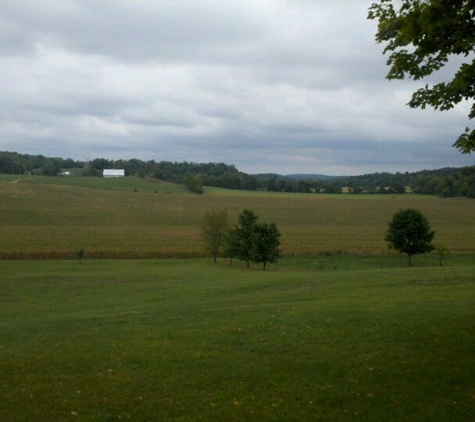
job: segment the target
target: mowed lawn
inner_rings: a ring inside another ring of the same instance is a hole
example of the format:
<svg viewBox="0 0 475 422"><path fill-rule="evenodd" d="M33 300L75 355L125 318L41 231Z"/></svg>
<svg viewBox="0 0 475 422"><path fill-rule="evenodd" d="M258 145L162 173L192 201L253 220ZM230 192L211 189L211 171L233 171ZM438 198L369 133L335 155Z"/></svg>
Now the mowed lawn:
<svg viewBox="0 0 475 422"><path fill-rule="evenodd" d="M353 257L341 257L338 269L315 266L316 270L293 268L294 260L263 271L238 265L231 267L224 260L215 265L209 259L167 260L88 260L80 264L75 261L0 261L0 421L209 420L260 420L473 421L475 417L475 268L470 259L458 266L397 268L359 267Z"/></svg>
<svg viewBox="0 0 475 422"><path fill-rule="evenodd" d="M227 208L231 223L236 223L238 214L245 208L253 209L263 221L276 223L282 234L281 249L284 254L315 254L333 252L368 254L378 254L387 252L384 236L388 222L399 209L409 207L417 208L427 216L437 232L435 242L444 244L453 252L473 252L475 248L475 200L465 198L444 199L432 196L404 195L334 195L246 192L207 188L204 195L189 194L181 186L136 178L112 179L75 177L56 178L4 176L0 177L0 219L2 235L0 246L0 258L72 258L82 247L86 252L86 258L143 258L166 257L200 257L205 255L198 226L204 211L214 208Z"/></svg>

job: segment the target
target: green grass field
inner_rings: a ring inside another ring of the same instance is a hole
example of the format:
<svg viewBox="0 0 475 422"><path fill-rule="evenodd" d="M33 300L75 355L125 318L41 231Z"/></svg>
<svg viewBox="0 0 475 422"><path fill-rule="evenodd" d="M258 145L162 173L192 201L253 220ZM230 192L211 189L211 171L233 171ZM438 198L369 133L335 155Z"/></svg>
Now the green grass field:
<svg viewBox="0 0 475 422"><path fill-rule="evenodd" d="M86 258L127 258L198 257L205 256L198 225L204 212L212 208L227 208L231 222L236 222L238 214L246 207L258 213L262 221L275 222L282 233L281 248L284 254L316 254L334 252L365 254L379 254L387 252L384 236L388 222L399 209L409 207L418 208L428 217L437 233L435 242L443 243L453 252L475 252L475 200L465 198L444 199L431 196L403 195L324 195L246 192L207 188L205 195L190 194L180 186L151 180L131 178L113 179L74 177L53 178L1 175L0 180L0 218L2 235L0 258L73 258L82 247L86 252Z"/></svg>
<svg viewBox="0 0 475 422"><path fill-rule="evenodd" d="M244 192L207 188L204 196L190 194L180 186L146 179L56 178L1 176L0 181L0 292L0 421L206 420L254 420L475 421L475 201L464 198L444 199L428 196L311 195ZM264 272L257 264L246 270L245 263L196 259L205 255L197 227L204 212L212 208L227 208L232 223L245 207L254 210L264 221L276 223L281 231L284 258ZM437 233L435 241L446 245L452 253L442 268L433 255L414 257L414 267L407 268L405 256L388 252L383 237L393 213L407 206L419 209L428 217ZM81 247L86 250L86 260L34 260L30 258L74 258ZM188 260L135 258L196 257Z"/></svg>
<svg viewBox="0 0 475 422"><path fill-rule="evenodd" d="M381 268L376 261L362 263L355 257L338 256L338 269L331 264L336 256L306 258L306 270L291 257L265 272L240 265L230 267L226 260L213 265L211 260L147 260L43 261L0 261L0 385L1 393L0 416L1 421L211 420L432 421L472 421L475 417L475 275L473 258L440 268L436 266Z"/></svg>

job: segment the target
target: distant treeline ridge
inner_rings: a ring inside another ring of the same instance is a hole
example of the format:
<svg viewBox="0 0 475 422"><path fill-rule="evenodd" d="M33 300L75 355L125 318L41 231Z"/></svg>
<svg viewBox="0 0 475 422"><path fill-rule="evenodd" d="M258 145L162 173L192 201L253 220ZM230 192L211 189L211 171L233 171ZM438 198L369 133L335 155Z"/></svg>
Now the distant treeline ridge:
<svg viewBox="0 0 475 422"><path fill-rule="evenodd" d="M197 185L219 187L237 190L259 190L281 192L320 193L333 193L370 194L374 193L399 194L410 192L448 197L463 196L475 198L475 166L456 168L444 168L436 170L426 170L410 173L376 173L357 176L346 176L338 177L320 176L314 178L309 175L294 175L286 176L275 174L265 174L251 175L238 171L235 166L222 163L207 163L156 161L152 160L144 161L136 159L124 160L111 160L100 158L88 161L78 161L56 157L51 158L40 155L21 154L14 152L0 152L0 173L15 174L40 174L50 176L59 176L63 170L70 170L84 176L102 176L102 169L124 169L126 176L150 177L169 182L191 184L196 188Z"/></svg>

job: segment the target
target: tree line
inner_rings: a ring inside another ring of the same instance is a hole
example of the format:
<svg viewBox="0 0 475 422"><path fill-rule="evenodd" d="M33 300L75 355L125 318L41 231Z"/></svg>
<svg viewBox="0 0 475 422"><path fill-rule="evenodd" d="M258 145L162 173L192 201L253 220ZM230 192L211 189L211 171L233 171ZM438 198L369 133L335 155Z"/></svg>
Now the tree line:
<svg viewBox="0 0 475 422"><path fill-rule="evenodd" d="M410 173L376 173L357 176L331 177L304 175L285 176L276 174L263 174L251 175L238 171L235 166L222 163L207 163L156 161L152 160L144 161L136 159L124 160L111 160L99 158L88 161L76 161L71 159L51 158L40 155L19 154L14 152L0 152L0 173L15 174L23 174L27 173L54 176L59 175L63 169L75 169L77 174L88 176L102 176L102 171L107 168L116 169L125 169L125 176L150 177L169 182L183 184L196 193L203 193L203 185L238 190L282 192L339 194L343 192L353 194L401 194L410 192L448 197L463 196L475 198L475 166L459 168L446 168L435 170L426 170Z"/></svg>

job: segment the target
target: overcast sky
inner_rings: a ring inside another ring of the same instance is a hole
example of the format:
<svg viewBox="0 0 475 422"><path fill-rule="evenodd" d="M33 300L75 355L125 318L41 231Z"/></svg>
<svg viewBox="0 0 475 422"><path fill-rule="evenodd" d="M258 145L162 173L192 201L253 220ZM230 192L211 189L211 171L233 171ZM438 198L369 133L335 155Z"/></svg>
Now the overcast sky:
<svg viewBox="0 0 475 422"><path fill-rule="evenodd" d="M406 105L412 91L422 84L411 81L387 81L383 46L374 42L376 23L366 19L369 0L0 0L0 150L86 160L97 158L209 162L224 162L248 173L320 173L332 175L353 175L385 171L398 172L474 164L474 155L462 155L450 146L469 123L467 104L448 112L413 110Z"/></svg>

